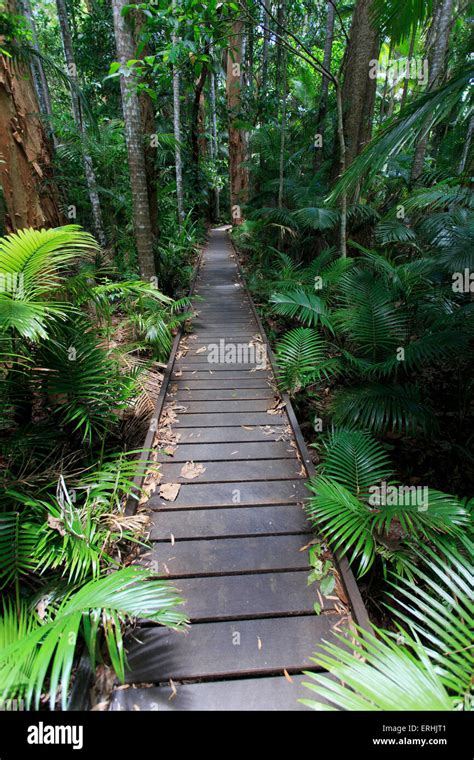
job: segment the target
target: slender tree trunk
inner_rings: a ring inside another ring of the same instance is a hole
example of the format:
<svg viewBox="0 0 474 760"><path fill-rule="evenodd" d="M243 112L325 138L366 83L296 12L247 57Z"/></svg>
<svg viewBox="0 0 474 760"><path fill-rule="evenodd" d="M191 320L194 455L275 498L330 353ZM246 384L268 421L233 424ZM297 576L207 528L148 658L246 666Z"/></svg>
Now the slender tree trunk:
<svg viewBox="0 0 474 760"><path fill-rule="evenodd" d="M51 148L41 120L38 116L39 108L35 91L27 70L22 61L0 56L0 176L5 208L5 218L2 223L8 233L26 227L38 228L59 226L63 221L59 210L57 192L54 182L51 164ZM14 2L9 1L7 9L13 13L17 12Z"/></svg>
<svg viewBox="0 0 474 760"><path fill-rule="evenodd" d="M141 91L138 96L139 101L142 127L146 176L149 204L151 225L153 230L158 230L158 207L157 188L159 185L159 173L156 160L157 146L154 139L156 132L155 109L154 103L149 95L146 91ZM145 17L143 13L137 11L136 21L134 27L134 49L136 50L141 41L140 36L141 30L145 22ZM141 49L141 55L144 57L151 54L150 45L144 45Z"/></svg>
<svg viewBox="0 0 474 760"><path fill-rule="evenodd" d="M327 2L326 32L323 59L323 65L326 70L330 71L332 55L332 49L334 33L334 27L335 9L332 2ZM327 111L327 104L329 80L327 76L323 75L322 79L321 90L317 120L317 134L321 136L321 142L324 143L324 123ZM315 170L319 169L322 163L322 148L318 148L315 152L314 166Z"/></svg>
<svg viewBox="0 0 474 760"><path fill-rule="evenodd" d="M203 147L202 136L203 90L208 73L208 68L204 64L201 73L195 83L191 123L191 134L192 158L196 182L199 180L199 172L200 154Z"/></svg>
<svg viewBox="0 0 474 760"><path fill-rule="evenodd" d="M286 49L282 49L281 70L282 80L282 110L281 119L280 142L279 169L278 208L282 209L283 205L284 172L285 144L286 116L288 79L287 64L288 62ZM281 0L280 11L281 9L280 24L285 25L286 5L286 0Z"/></svg>
<svg viewBox="0 0 474 760"><path fill-rule="evenodd" d="M351 26L348 45L346 51L344 65L344 79L342 87L342 99L344 110L344 134L346 147L345 166L348 167L370 139L372 131L372 123L375 99L376 85L376 79L370 77L370 60L378 59L379 49L379 38L378 33L372 25L370 13L372 0L357 0Z"/></svg>
<svg viewBox="0 0 474 760"><path fill-rule="evenodd" d="M400 111L402 111L405 105L408 93L409 77L405 75L401 100L400 103ZM413 56L416 37L416 29L413 29L410 41L410 44L408 56L408 61L412 61L411 60Z"/></svg>
<svg viewBox="0 0 474 760"><path fill-rule="evenodd" d="M430 43L428 89L434 89L440 85L444 75L446 54L448 46L453 6L453 0L440 0L433 22ZM415 182L422 173L429 137L429 121L426 121L424 127L416 145L411 174L411 181Z"/></svg>
<svg viewBox="0 0 474 760"><path fill-rule="evenodd" d="M245 158L245 143L241 129L234 124L239 115L241 106L241 37L242 21L235 21L229 40L229 45L227 53L227 74L226 83L229 126L229 172L230 196L232 225L242 224L241 204L246 201L248 185L247 171L243 165Z"/></svg>
<svg viewBox="0 0 474 760"><path fill-rule="evenodd" d="M210 102L212 134L210 145L211 147L211 157L216 166L216 173L217 171L218 149L217 124L216 88L216 79L214 71L211 69L210 78ZM214 220L218 222L220 214L220 192L218 187L213 192L213 208Z"/></svg>
<svg viewBox="0 0 474 760"><path fill-rule="evenodd" d="M461 158L459 163L458 170L458 174L463 173L466 167L468 157L474 131L474 116L472 116L470 120L467 133Z"/></svg>
<svg viewBox="0 0 474 760"><path fill-rule="evenodd" d="M379 124L383 123L384 116L386 99L387 95L388 85L388 78L389 70L390 66L388 64L386 71L383 90L381 101L379 117ZM392 42L390 41L388 56L388 60L390 63L392 52Z"/></svg>
<svg viewBox="0 0 474 760"><path fill-rule="evenodd" d="M106 240L103 226L100 202L97 190L97 184L92 159L85 146L86 131L82 116L80 102L76 91L71 87L71 99L73 118L80 135L85 176L92 210L94 231L101 246L106 245ZM79 82L74 56L72 39L65 0L56 0L56 4L68 74L74 86L78 88Z"/></svg>
<svg viewBox="0 0 474 760"><path fill-rule="evenodd" d="M43 64L41 58L37 57L31 61L31 68L37 83L37 95L43 112L48 120L47 130L55 146L57 143L51 119L53 114L49 85L46 77ZM36 28L31 6L30 0L21 0L21 8L24 15L28 22L32 36L32 46L39 55L40 52Z"/></svg>
<svg viewBox="0 0 474 760"><path fill-rule="evenodd" d="M123 111L133 205L133 218L137 251L140 272L143 279L148 280L155 276L155 268L153 250L153 237L149 206L140 111L139 102L133 77L122 74L120 78ZM112 0L115 35L118 62L125 68L128 61L134 58L134 48L132 32L126 18L121 14L126 4L125 0Z"/></svg>
<svg viewBox="0 0 474 760"><path fill-rule="evenodd" d="M262 96L265 97L267 88L268 70L268 55L270 35L270 19L267 11L270 9L270 0L264 0L264 10L263 14L264 32L263 38L262 59L261 93L259 93L260 101L262 103Z"/></svg>
<svg viewBox="0 0 474 760"><path fill-rule="evenodd" d="M185 217L182 169L181 142L181 125L180 102L180 76L178 67L173 63L172 72L173 102L173 124L175 143L175 167L178 221L181 227ZM178 38L175 32L173 32L172 39L173 46L177 46ZM173 0L173 11L175 11L176 5L176 0Z"/></svg>
<svg viewBox="0 0 474 760"><path fill-rule="evenodd" d="M342 93L339 81L336 79L335 84L337 108L337 128L339 144L340 175L344 174L346 167L346 146L344 132ZM346 234L347 226L347 195L345 191L342 195L340 206L341 210L340 233L340 252L342 259L347 256Z"/></svg>

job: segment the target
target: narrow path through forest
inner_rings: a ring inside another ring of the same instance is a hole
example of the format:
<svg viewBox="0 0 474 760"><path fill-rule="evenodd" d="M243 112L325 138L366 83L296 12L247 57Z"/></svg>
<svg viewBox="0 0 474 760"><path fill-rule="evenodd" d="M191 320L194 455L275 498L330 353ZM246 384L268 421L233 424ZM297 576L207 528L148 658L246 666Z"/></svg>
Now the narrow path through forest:
<svg viewBox="0 0 474 760"><path fill-rule="evenodd" d="M308 585L308 544L313 540L301 503L309 495L304 483L308 474L297 438L301 436L278 395L271 363L263 367L264 341L224 229L212 230L195 289L197 312L192 334L182 337L174 360L160 425L163 444L173 445L173 456L161 454L162 486L179 483L179 490L173 502L155 494L148 503L152 511L152 550L143 560L171 579L186 600L186 610L192 625L186 635L144 623L126 639L130 669L126 679L132 687L115 690L110 709L204 710L305 709L297 700L309 694L301 685L303 670L311 667L310 658L321 639L330 639L349 624L348 590L325 599L322 613L316 616L313 605L318 601L317 584Z"/></svg>

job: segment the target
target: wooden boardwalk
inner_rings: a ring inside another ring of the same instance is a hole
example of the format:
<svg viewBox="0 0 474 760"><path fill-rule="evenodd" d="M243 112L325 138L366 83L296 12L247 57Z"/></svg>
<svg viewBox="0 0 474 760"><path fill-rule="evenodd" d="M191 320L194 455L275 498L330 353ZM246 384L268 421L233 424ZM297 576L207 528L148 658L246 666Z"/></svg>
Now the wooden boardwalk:
<svg viewBox="0 0 474 760"><path fill-rule="evenodd" d="M318 599L316 583L308 587L308 543L313 539L301 505L308 493L304 483L312 467L288 398L276 395L273 366L261 367L266 339L240 276L235 256L223 230L212 230L194 292L205 299L195 305L199 313L193 324L193 336L184 336L173 353L166 381L166 397L159 422L164 444L174 447L174 456L160 455L163 476L160 484L181 484L174 502L155 494L147 504L152 510L152 550L146 561L172 580L185 599L191 628L185 635L143 622L126 640L130 669L126 678L131 687L114 691L111 710L303 710L298 698L310 695L301 685L301 671L311 667L310 658L321 639L332 639L335 630L346 628L350 616L363 626L366 622L365 611L348 566L339 564L339 595L325 600L322 614L316 615L312 606ZM200 474L190 480L181 474L185 463L192 463Z"/></svg>

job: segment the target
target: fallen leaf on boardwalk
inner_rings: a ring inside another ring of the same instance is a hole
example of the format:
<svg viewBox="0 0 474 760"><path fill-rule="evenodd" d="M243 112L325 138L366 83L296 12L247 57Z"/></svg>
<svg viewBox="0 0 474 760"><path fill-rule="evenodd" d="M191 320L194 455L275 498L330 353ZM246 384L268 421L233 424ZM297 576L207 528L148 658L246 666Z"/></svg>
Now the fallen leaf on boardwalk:
<svg viewBox="0 0 474 760"><path fill-rule="evenodd" d="M338 597L340 601L347 605L349 604L345 591L338 574L336 573L334 574L335 580L335 589Z"/></svg>
<svg viewBox="0 0 474 760"><path fill-rule="evenodd" d="M300 552L302 552L306 550L312 546L320 543L319 539L314 539L304 546L299 549Z"/></svg>
<svg viewBox="0 0 474 760"><path fill-rule="evenodd" d="M270 414L274 415L276 414L280 414L285 407L286 405L284 401L277 401L277 402L272 408L268 409L267 408L267 413Z"/></svg>
<svg viewBox="0 0 474 760"><path fill-rule="evenodd" d="M175 448L171 446L166 446L163 450L163 452L169 456L173 456L175 452Z"/></svg>
<svg viewBox="0 0 474 760"><path fill-rule="evenodd" d="M156 475L152 477L147 476L144 483L139 501L139 505L142 505L148 501L155 491L157 487L159 479L163 476L154 474Z"/></svg>
<svg viewBox="0 0 474 760"><path fill-rule="evenodd" d="M286 669L283 669L283 671L285 678L289 683L293 683L293 680L289 674Z"/></svg>
<svg viewBox="0 0 474 760"><path fill-rule="evenodd" d="M200 354L207 351L207 347L206 346L202 346L200 349L196 350L195 354Z"/></svg>
<svg viewBox="0 0 474 760"><path fill-rule="evenodd" d="M257 637L258 650L261 650L262 648L262 642L260 638L261 637Z"/></svg>
<svg viewBox="0 0 474 760"><path fill-rule="evenodd" d="M172 679L171 680L170 678L169 683L171 690L171 694L167 701L169 701L175 698L177 694L177 690L175 685Z"/></svg>
<svg viewBox="0 0 474 760"><path fill-rule="evenodd" d="M194 462L190 461L184 464L182 468L180 473L181 477L188 479L193 479L204 473L206 469L203 465L199 463L195 464Z"/></svg>
<svg viewBox="0 0 474 760"><path fill-rule="evenodd" d="M247 430L252 430L255 428L251 426L242 425L241 427Z"/></svg>
<svg viewBox="0 0 474 760"><path fill-rule="evenodd" d="M299 475L303 477L306 477L307 473L306 474L306 470L303 464L302 463L299 473Z"/></svg>
<svg viewBox="0 0 474 760"><path fill-rule="evenodd" d="M174 546L175 542L175 539L173 534L170 534L171 545Z"/></svg>
<svg viewBox="0 0 474 760"><path fill-rule="evenodd" d="M174 377L178 377L182 376L183 372L180 368L179 370L175 371L174 375L176 376Z"/></svg>
<svg viewBox="0 0 474 760"><path fill-rule="evenodd" d="M236 451L231 452L231 456L235 454L239 453L237 449Z"/></svg>
<svg viewBox="0 0 474 760"><path fill-rule="evenodd" d="M180 490L180 484L176 483L166 483L160 486L160 496L164 499L168 501L174 501L177 497Z"/></svg>
<svg viewBox="0 0 474 760"><path fill-rule="evenodd" d="M170 393L173 395L177 393L178 389L178 385L176 384L172 384L170 388Z"/></svg>

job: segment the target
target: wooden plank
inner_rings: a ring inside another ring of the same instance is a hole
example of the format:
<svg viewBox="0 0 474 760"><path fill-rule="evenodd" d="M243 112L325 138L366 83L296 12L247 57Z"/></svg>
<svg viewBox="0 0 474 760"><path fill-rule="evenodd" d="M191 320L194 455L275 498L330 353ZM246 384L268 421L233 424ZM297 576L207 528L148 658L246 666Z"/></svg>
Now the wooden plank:
<svg viewBox="0 0 474 760"><path fill-rule="evenodd" d="M175 682L176 695L169 685L149 688L128 688L112 691L109 711L210 711L214 712L227 711L306 711L311 710L297 700L311 697L311 693L302 684L311 680L305 675L293 675L291 683L283 676L240 679L183 684Z"/></svg>
<svg viewBox="0 0 474 760"><path fill-rule="evenodd" d="M254 461L250 460L223 461L217 462L200 460L194 464L200 464L205 469L196 477L191 479L182 476L183 463L166 462L161 464L162 483L190 483L194 484L211 483L230 483L242 481L248 482L265 480L270 481L292 480L300 478L307 478L306 473L298 459L294 458L259 460Z"/></svg>
<svg viewBox="0 0 474 760"><path fill-rule="evenodd" d="M330 614L316 616L299 616L283 618L267 618L256 620L194 624L186 634L155 627L135 629L125 642L128 658L129 669L126 673L127 683L156 682L194 678L223 678L231 676L282 674L284 669L291 673L311 668L313 664L310 659L321 639L334 640L333 627L341 622L339 616Z"/></svg>
<svg viewBox="0 0 474 760"><path fill-rule="evenodd" d="M178 579L174 584L186 601L183 608L192 623L219 620L233 620L268 617L314 614L314 605L318 600L318 584L306 585L304 571L271 573ZM334 609L334 600L325 600L325 610Z"/></svg>
<svg viewBox="0 0 474 760"><path fill-rule="evenodd" d="M255 460L275 458L277 459L292 458L296 457L296 449L288 442L269 442L265 441L247 443L237 446L233 443L197 444L185 444L177 446L172 456L158 452L157 461L170 463L192 461L198 462L209 461L217 462L222 461Z"/></svg>
<svg viewBox="0 0 474 760"><path fill-rule="evenodd" d="M284 504L303 501L309 497L309 492L302 480L285 480L281 481L268 481L224 483L181 485L177 498L172 502L167 501L155 494L147 503L150 508L157 509L163 507L173 509L210 506L208 507L255 505Z"/></svg>
<svg viewBox="0 0 474 760"><path fill-rule="evenodd" d="M260 388L218 388L211 390L193 390L177 389L173 394L173 385L171 385L171 392L167 394L169 400L175 399L177 402L196 401L220 401L240 399L245 400L270 399L275 399L275 394L270 387L264 385Z"/></svg>
<svg viewBox="0 0 474 760"><path fill-rule="evenodd" d="M172 385L176 384L179 390L222 390L226 389L237 390L247 388L262 388L271 389L271 385L266 377L252 376L253 377L229 378L222 379L219 377L217 379L210 375L204 379L196 379L192 376L185 379L179 376L173 380Z"/></svg>
<svg viewBox="0 0 474 760"><path fill-rule="evenodd" d="M287 505L239 508L233 508L169 511L161 510L150 515L150 540L170 540L171 535L177 540L183 539L223 537L235 537L251 535L297 533L306 534L312 531L300 504Z"/></svg>
<svg viewBox="0 0 474 760"><path fill-rule="evenodd" d="M281 441L286 442L291 439L291 434L288 427L253 426L217 427L207 428L180 428L177 433L179 444L190 443L210 443L229 442L227 443Z"/></svg>
<svg viewBox="0 0 474 760"><path fill-rule="evenodd" d="M205 371L201 370L178 370L174 369L171 377L171 381L180 380L213 380L222 383L226 380L245 380L250 381L255 380L263 380L267 381L273 377L272 374L266 371L251 372L250 370L243 370L236 367L231 370L227 369L218 373L210 369ZM234 381L233 385L238 385ZM256 378L252 377L257 374Z"/></svg>
<svg viewBox="0 0 474 760"><path fill-rule="evenodd" d="M259 399L255 400L241 399L229 399L225 400L210 400L206 401L200 400L194 401L192 400L182 404L186 407L186 411L180 410L179 414L195 414L199 413L232 412L245 412L252 411L265 412L274 406L274 399Z"/></svg>
<svg viewBox="0 0 474 760"><path fill-rule="evenodd" d="M285 414L281 414L270 415L265 412L240 412L222 413L182 414L179 410L177 419L174 423L174 428L187 427L207 427L217 426L222 427L244 425L251 426L268 424L272 426L284 425L288 424L288 420Z"/></svg>
<svg viewBox="0 0 474 760"><path fill-rule="evenodd" d="M189 361L188 357L183 357L175 362L175 369L188 372L195 371L209 371L213 373L223 371L229 371L234 367L239 371L263 371L258 369L260 365L255 362L240 362L216 363L210 362L205 359L200 359L198 362L194 361Z"/></svg>
<svg viewBox="0 0 474 760"><path fill-rule="evenodd" d="M308 543L306 536L298 535L252 536L237 538L216 538L218 539L176 541L174 545L170 542L155 542L149 550L141 556L140 563L153 568L154 573L172 578L240 573L277 571L297 569L309 569L307 551L299 551Z"/></svg>

